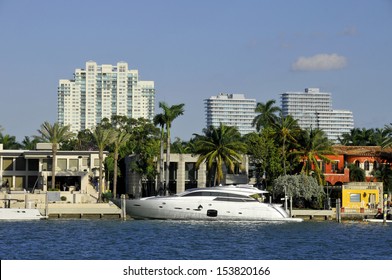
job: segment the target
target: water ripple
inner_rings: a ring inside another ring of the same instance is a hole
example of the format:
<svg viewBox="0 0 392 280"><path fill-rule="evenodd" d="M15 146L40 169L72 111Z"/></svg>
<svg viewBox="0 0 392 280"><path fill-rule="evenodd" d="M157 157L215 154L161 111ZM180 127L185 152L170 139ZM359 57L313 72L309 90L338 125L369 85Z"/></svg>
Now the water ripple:
<svg viewBox="0 0 392 280"><path fill-rule="evenodd" d="M217 259L222 260L249 259L304 260L313 259L317 260L330 259L392 259L392 225L362 223L338 223L331 221L294 223L226 222L143 221L93 220L78 219L74 220L54 220L23 222L0 222L0 259L7 259L129 259L152 259L156 260L173 259Z"/></svg>

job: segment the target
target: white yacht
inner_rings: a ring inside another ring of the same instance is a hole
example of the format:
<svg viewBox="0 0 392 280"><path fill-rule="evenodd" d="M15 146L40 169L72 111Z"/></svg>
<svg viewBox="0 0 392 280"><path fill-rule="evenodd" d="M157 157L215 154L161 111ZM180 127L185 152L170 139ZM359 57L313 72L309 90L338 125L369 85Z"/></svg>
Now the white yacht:
<svg viewBox="0 0 392 280"><path fill-rule="evenodd" d="M0 209L0 220L33 220L46 219L47 217L48 216L43 216L38 209L32 208L31 207L27 208L12 208L10 207L11 203L11 201L21 201L17 199L7 198L2 198L0 200L4 201L4 207Z"/></svg>
<svg viewBox="0 0 392 280"><path fill-rule="evenodd" d="M41 215L41 214L38 209L18 208L0 208L0 220L36 220L48 218L45 216Z"/></svg>
<svg viewBox="0 0 392 280"><path fill-rule="evenodd" d="M293 218L289 217L287 213L280 205L267 203L263 202L266 192L249 185L225 186L189 189L182 193L171 196L157 196L138 199L131 199L126 201L126 210L127 214L136 219L161 219L184 220L229 220L264 221L284 221L301 222L303 219ZM119 207L122 202L118 199L114 201Z"/></svg>

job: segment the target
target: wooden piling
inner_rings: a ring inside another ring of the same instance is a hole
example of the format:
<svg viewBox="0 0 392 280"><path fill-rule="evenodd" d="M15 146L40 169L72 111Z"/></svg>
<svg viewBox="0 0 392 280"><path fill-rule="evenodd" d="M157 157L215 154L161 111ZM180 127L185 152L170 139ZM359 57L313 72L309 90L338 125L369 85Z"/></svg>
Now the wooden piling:
<svg viewBox="0 0 392 280"><path fill-rule="evenodd" d="M387 201L388 195L386 194L384 194L383 201L383 223L386 224L387 216Z"/></svg>
<svg viewBox="0 0 392 280"><path fill-rule="evenodd" d="M121 196L121 216L124 221L126 220L126 203L125 196L123 193Z"/></svg>
<svg viewBox="0 0 392 280"><path fill-rule="evenodd" d="M336 201L336 219L338 223L341 223L341 202L339 198Z"/></svg>

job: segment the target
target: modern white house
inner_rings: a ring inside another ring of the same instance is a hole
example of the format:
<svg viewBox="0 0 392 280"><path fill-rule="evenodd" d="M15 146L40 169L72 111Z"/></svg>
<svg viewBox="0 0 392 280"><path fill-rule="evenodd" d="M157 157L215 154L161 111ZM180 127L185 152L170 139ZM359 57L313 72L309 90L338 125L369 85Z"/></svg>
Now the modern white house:
<svg viewBox="0 0 392 280"><path fill-rule="evenodd" d="M304 92L286 92L281 95L281 107L283 116L291 115L294 119L298 120L299 126L304 129L308 128L319 129L324 131L329 140L336 142L343 133L349 133L354 127L354 123L353 112L346 110L337 110L332 108L332 100L331 93L321 92L319 88L306 88Z"/></svg>
<svg viewBox="0 0 392 280"><path fill-rule="evenodd" d="M35 150L4 150L2 144L0 144L0 185L4 191L24 191L32 193L51 190L52 170L52 155L51 144L47 143L39 143ZM97 184L99 161L99 151L63 151L59 150L57 153L56 190L84 193L93 195L97 195ZM105 152L103 157L107 157L107 152Z"/></svg>
<svg viewBox="0 0 392 280"><path fill-rule="evenodd" d="M244 94L229 94L221 93L216 96L211 96L210 98L203 100L205 101L206 119L206 123L207 127L211 126L218 127L222 123L228 126L234 126L238 128L239 132L243 135L253 132L255 132L255 128L251 126L256 115L255 111L256 105L256 99L247 99Z"/></svg>
<svg viewBox="0 0 392 280"><path fill-rule="evenodd" d="M100 65L93 61L87 61L85 69L75 69L74 79L60 79L58 85L58 121L60 125L70 125L71 131L76 133L85 129L92 129L104 118L110 119L114 115L126 116L130 118L143 118L152 120L154 116L155 104L155 90L154 81L146 81L140 80L138 70L129 70L127 62L119 62L115 65L104 64Z"/></svg>

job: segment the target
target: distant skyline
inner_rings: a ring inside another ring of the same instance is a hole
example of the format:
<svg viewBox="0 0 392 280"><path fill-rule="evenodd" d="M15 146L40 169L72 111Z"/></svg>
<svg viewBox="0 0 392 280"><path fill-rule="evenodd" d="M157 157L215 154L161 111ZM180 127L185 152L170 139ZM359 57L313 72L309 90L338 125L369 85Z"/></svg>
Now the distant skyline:
<svg viewBox="0 0 392 280"><path fill-rule="evenodd" d="M86 61L93 60L100 64L115 64L120 61L126 61L131 69L138 69L142 80L154 80L156 90L156 104L163 100L170 105L185 103L185 113L173 122L172 138L179 137L183 140L189 140L193 133L201 133L206 123L204 105L204 99L223 93L243 94L264 103L273 98L280 107L280 94L289 91L302 91L306 88L316 88L332 94L333 107L353 111L355 127L380 128L392 122L391 101L392 29L392 0L366 0L328 1L300 0L296 1L231 0L197 1L181 0L109 1L55 1L1 0L0 5L0 96L0 126L4 129L3 133L15 136L20 143L24 136L38 135L37 130L44 121L55 122L57 118L57 87L59 79L71 79L75 68L84 68ZM157 105L154 113L161 113Z"/></svg>

